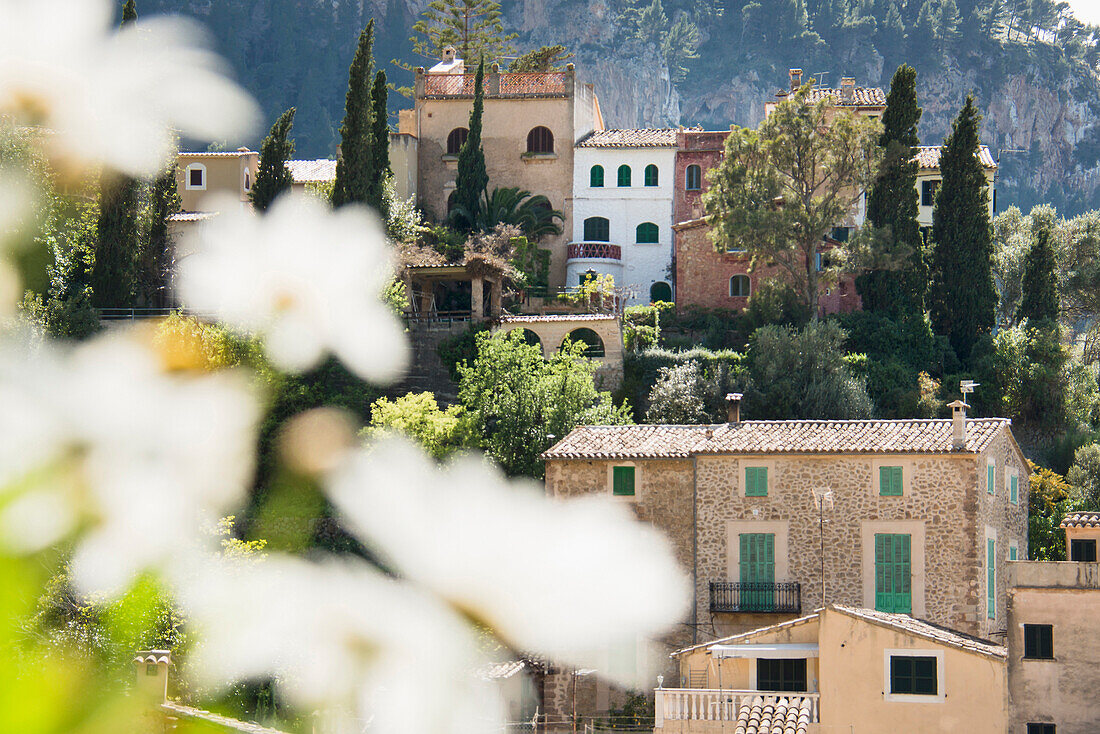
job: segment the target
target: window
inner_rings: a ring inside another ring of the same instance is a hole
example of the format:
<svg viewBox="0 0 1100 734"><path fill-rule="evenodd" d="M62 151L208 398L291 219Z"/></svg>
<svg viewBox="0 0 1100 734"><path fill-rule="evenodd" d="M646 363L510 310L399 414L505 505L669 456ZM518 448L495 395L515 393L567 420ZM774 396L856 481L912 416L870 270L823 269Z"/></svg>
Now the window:
<svg viewBox="0 0 1100 734"><path fill-rule="evenodd" d="M532 129L529 133L527 139L527 153L549 154L554 152L554 140L553 133L547 128L543 126L539 126Z"/></svg>
<svg viewBox="0 0 1100 734"><path fill-rule="evenodd" d="M635 496L635 467L631 466L615 466L612 470L612 477L613 481L612 494L616 496Z"/></svg>
<svg viewBox="0 0 1100 734"><path fill-rule="evenodd" d="M1013 504L1018 504L1018 478L1015 474L1010 477L1009 486L1009 501Z"/></svg>
<svg viewBox="0 0 1100 734"><path fill-rule="evenodd" d="M186 189L191 190L206 190L205 165L196 163L188 166L186 170Z"/></svg>
<svg viewBox="0 0 1100 734"><path fill-rule="evenodd" d="M663 302L672 303L672 290L670 285L665 282L656 282L652 284L650 291L650 303Z"/></svg>
<svg viewBox="0 0 1100 734"><path fill-rule="evenodd" d="M246 170L244 173L244 179L243 183L244 189L247 192L251 190L251 179L250 172Z"/></svg>
<svg viewBox="0 0 1100 734"><path fill-rule="evenodd" d="M940 181L923 181L921 185L921 206L933 206L936 193L939 187Z"/></svg>
<svg viewBox="0 0 1100 734"><path fill-rule="evenodd" d="M937 669L937 658L932 656L912 656L890 655L890 693L896 695L926 695L935 696L939 693Z"/></svg>
<svg viewBox="0 0 1100 734"><path fill-rule="evenodd" d="M603 242L609 242L609 220L602 217L591 217L584 220L583 227L585 241Z"/></svg>
<svg viewBox="0 0 1100 734"><path fill-rule="evenodd" d="M636 242L639 244L656 244L659 240L659 233L657 225L648 221L637 226L636 231Z"/></svg>
<svg viewBox="0 0 1100 734"><path fill-rule="evenodd" d="M448 196L446 206L447 212L449 215L457 204L457 190L451 192Z"/></svg>
<svg viewBox="0 0 1100 734"><path fill-rule="evenodd" d="M903 472L901 466L883 466L879 468L879 492L880 496L900 496L903 494L902 483Z"/></svg>
<svg viewBox="0 0 1100 734"><path fill-rule="evenodd" d="M1023 657L1027 659L1053 659L1052 625L1036 624L1023 624L1024 636L1024 652Z"/></svg>
<svg viewBox="0 0 1100 734"><path fill-rule="evenodd" d="M600 165L594 165L590 170L590 187L604 187L604 168Z"/></svg>
<svg viewBox="0 0 1100 734"><path fill-rule="evenodd" d="M1028 723L1027 725L1026 734L1056 734L1056 729L1055 724L1049 723Z"/></svg>
<svg viewBox="0 0 1100 734"><path fill-rule="evenodd" d="M447 140L447 155L458 155L462 146L467 140L469 132L467 128L460 127L452 130L449 134Z"/></svg>
<svg viewBox="0 0 1100 734"><path fill-rule="evenodd" d="M807 692L807 659L757 659L757 690L764 691L789 692Z"/></svg>
<svg viewBox="0 0 1100 734"><path fill-rule="evenodd" d="M1080 562L1096 562L1097 558L1096 551L1096 539L1071 539L1070 544L1070 560Z"/></svg>
<svg viewBox="0 0 1100 734"><path fill-rule="evenodd" d="M991 495L995 493L995 466L992 462L987 465L987 492Z"/></svg>
<svg viewBox="0 0 1100 734"><path fill-rule="evenodd" d="M830 233L831 238L839 242L845 242L849 241L850 231L849 227L839 226L837 227L833 227Z"/></svg>
<svg viewBox="0 0 1100 734"><path fill-rule="evenodd" d="M658 186L659 176L658 169L655 164L648 164L644 170L644 186L649 187L654 187Z"/></svg>
<svg viewBox="0 0 1100 734"><path fill-rule="evenodd" d="M893 613L911 613L912 607L911 578L911 536L907 534L887 534L875 533L875 610Z"/></svg>
<svg viewBox="0 0 1100 734"><path fill-rule="evenodd" d="M1014 561L1018 560L1018 549L1015 545L1011 545L1009 549L1009 560Z"/></svg>
<svg viewBox="0 0 1100 734"><path fill-rule="evenodd" d="M995 594L996 590L995 567L995 550L996 540L987 537L987 618L991 619L995 619Z"/></svg>
<svg viewBox="0 0 1100 734"><path fill-rule="evenodd" d="M580 274L579 279L579 285L583 285L587 282L596 278L598 274L597 272L589 268L588 270Z"/></svg>
<svg viewBox="0 0 1100 734"><path fill-rule="evenodd" d="M739 565L740 601L742 611L771 611L775 609L775 561L774 557L775 533L741 533L739 537Z"/></svg>
<svg viewBox="0 0 1100 734"><path fill-rule="evenodd" d="M822 253L818 252L819 253L815 253L815 267L816 271L821 272L824 266Z"/></svg>
<svg viewBox="0 0 1100 734"><path fill-rule="evenodd" d="M693 165L695 164L687 166L685 174L685 190L699 190L701 187L701 169L699 165Z"/></svg>
<svg viewBox="0 0 1100 734"><path fill-rule="evenodd" d="M767 467L747 467L745 470L745 491L744 496L767 496L768 490L768 471Z"/></svg>
<svg viewBox="0 0 1100 734"><path fill-rule="evenodd" d="M747 275L733 275L730 280L729 295L732 297L749 297L751 286L750 279Z"/></svg>
<svg viewBox="0 0 1100 734"><path fill-rule="evenodd" d="M624 164L620 166L617 171L617 185L620 187L627 187L631 186L631 170L629 166Z"/></svg>

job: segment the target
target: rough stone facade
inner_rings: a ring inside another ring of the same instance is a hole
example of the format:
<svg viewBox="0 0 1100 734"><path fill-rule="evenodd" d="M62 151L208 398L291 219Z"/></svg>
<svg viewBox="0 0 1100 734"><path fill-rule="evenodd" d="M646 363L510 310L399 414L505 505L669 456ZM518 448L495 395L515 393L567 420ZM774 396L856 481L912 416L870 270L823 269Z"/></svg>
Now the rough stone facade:
<svg viewBox="0 0 1100 734"><path fill-rule="evenodd" d="M701 218L703 214L702 195L709 187L706 173L718 165L723 156L725 140L730 131L679 130L677 134L677 150L675 164L675 182L673 208L673 224ZM690 190L686 188L686 172L689 165L698 165L700 169L700 188Z"/></svg>

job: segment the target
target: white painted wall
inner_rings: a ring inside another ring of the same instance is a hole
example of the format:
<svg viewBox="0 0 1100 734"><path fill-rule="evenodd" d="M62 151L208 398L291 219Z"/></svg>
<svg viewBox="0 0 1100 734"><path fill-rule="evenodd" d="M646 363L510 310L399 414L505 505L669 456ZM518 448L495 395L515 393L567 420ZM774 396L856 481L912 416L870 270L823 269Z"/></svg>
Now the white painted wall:
<svg viewBox="0 0 1100 734"><path fill-rule="evenodd" d="M925 206L921 204L922 181L942 181L942 175L938 169L922 169L918 171L916 182L916 188L918 196L918 209L917 222L922 227L932 227L933 206ZM995 178L993 170L984 170L989 198L988 209L991 220L994 215L994 206L993 195Z"/></svg>
<svg viewBox="0 0 1100 734"><path fill-rule="evenodd" d="M611 260L581 260L567 263L566 285L578 285L580 275L590 269L602 274L613 274L617 285L631 285L636 292L630 303L649 303L650 287L657 282L671 283L669 272L672 255L672 218L675 148L581 148L574 151L573 214L572 242L584 242L584 219L601 215L609 220L610 242L622 247L622 265L617 269ZM654 244L637 244L636 227L643 222L652 222L658 226L658 242ZM604 166L604 186L596 189L590 186L590 168L596 164ZM633 169L630 188L617 186L617 170L624 163ZM644 187L644 168L651 163L658 167L658 187Z"/></svg>

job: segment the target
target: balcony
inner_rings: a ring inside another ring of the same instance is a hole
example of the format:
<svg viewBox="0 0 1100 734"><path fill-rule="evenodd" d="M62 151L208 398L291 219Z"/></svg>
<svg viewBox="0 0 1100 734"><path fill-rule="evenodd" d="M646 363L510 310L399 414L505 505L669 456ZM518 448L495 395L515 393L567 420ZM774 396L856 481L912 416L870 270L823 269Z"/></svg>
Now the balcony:
<svg viewBox="0 0 1100 734"><path fill-rule="evenodd" d="M677 689L659 688L654 690L655 697L654 722L656 730L662 729L669 721L681 722L674 727L676 732L698 732L702 734L737 731L737 724L748 725L750 721L756 723L759 731L793 731L804 733L816 731L819 720L819 694L719 689ZM734 726L727 726L722 722L730 722Z"/></svg>
<svg viewBox="0 0 1100 734"><path fill-rule="evenodd" d="M588 259L622 260L621 247L607 242L572 242L567 247L567 260Z"/></svg>
<svg viewBox="0 0 1100 734"><path fill-rule="evenodd" d="M710 590L710 612L755 613L780 613L801 614L800 584L796 582L779 582L775 583L753 582L711 582L709 586Z"/></svg>

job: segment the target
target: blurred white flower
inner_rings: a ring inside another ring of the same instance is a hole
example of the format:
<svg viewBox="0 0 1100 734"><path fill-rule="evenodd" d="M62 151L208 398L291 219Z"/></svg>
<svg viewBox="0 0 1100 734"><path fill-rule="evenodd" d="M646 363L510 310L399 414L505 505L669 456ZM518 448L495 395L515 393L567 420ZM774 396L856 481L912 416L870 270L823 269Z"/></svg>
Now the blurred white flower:
<svg viewBox="0 0 1100 734"><path fill-rule="evenodd" d="M54 155L86 164L100 163L133 176L156 174L174 148L175 132L201 139L221 139L248 134L259 118L256 106L242 89L223 75L221 59L202 47L203 37L195 25L177 18L145 19L116 32L112 27L115 4L108 0L0 0L0 115L11 117L18 124L43 127L43 139Z"/></svg>
<svg viewBox="0 0 1100 734"><path fill-rule="evenodd" d="M0 491L17 492L18 499L3 509L4 542L29 551L55 542L78 522L87 522L74 550L73 579L82 590L114 593L124 589L137 573L152 567L169 568L185 563L199 548L201 527L243 501L252 470L258 407L245 382L234 374L166 375L151 350L121 334L96 339L62 355L46 347L34 352L0 349L0 483ZM26 523L19 520L38 509L64 505L68 508L49 522Z"/></svg>
<svg viewBox="0 0 1100 734"><path fill-rule="evenodd" d="M202 684L223 688L235 681L273 676L291 701L303 707L325 709L325 732L358 732L448 734L502 730L501 703L495 689L475 674L484 660L477 652L469 626L436 601L382 575L357 559L314 563L298 558L274 555L255 563L214 562L179 587L178 595L198 633L199 642L189 666Z"/></svg>
<svg viewBox="0 0 1100 734"><path fill-rule="evenodd" d="M277 366L288 371L304 371L318 364L325 354L330 352L361 377L376 381L390 381L403 371L407 358L404 336L395 316L380 299L380 293L392 277L387 241L378 219L365 209L345 207L334 212L315 197L302 193L290 193L279 198L263 217L241 209L239 203L221 208L222 214L197 231L189 247L185 243L175 282L181 302L195 311L214 313L226 326L263 335L266 353Z"/></svg>
<svg viewBox="0 0 1100 734"><path fill-rule="evenodd" d="M560 662L575 661L591 664L607 648L636 643L639 637L656 636L681 620L690 600L688 580L674 559L668 540L656 529L637 522L628 509L605 498L558 501L543 497L535 487L507 481L496 469L467 456L442 469L411 444L391 440L360 451L335 473L327 488L338 509L364 543L403 576L442 597L468 615L492 627L512 648L544 654Z"/></svg>

